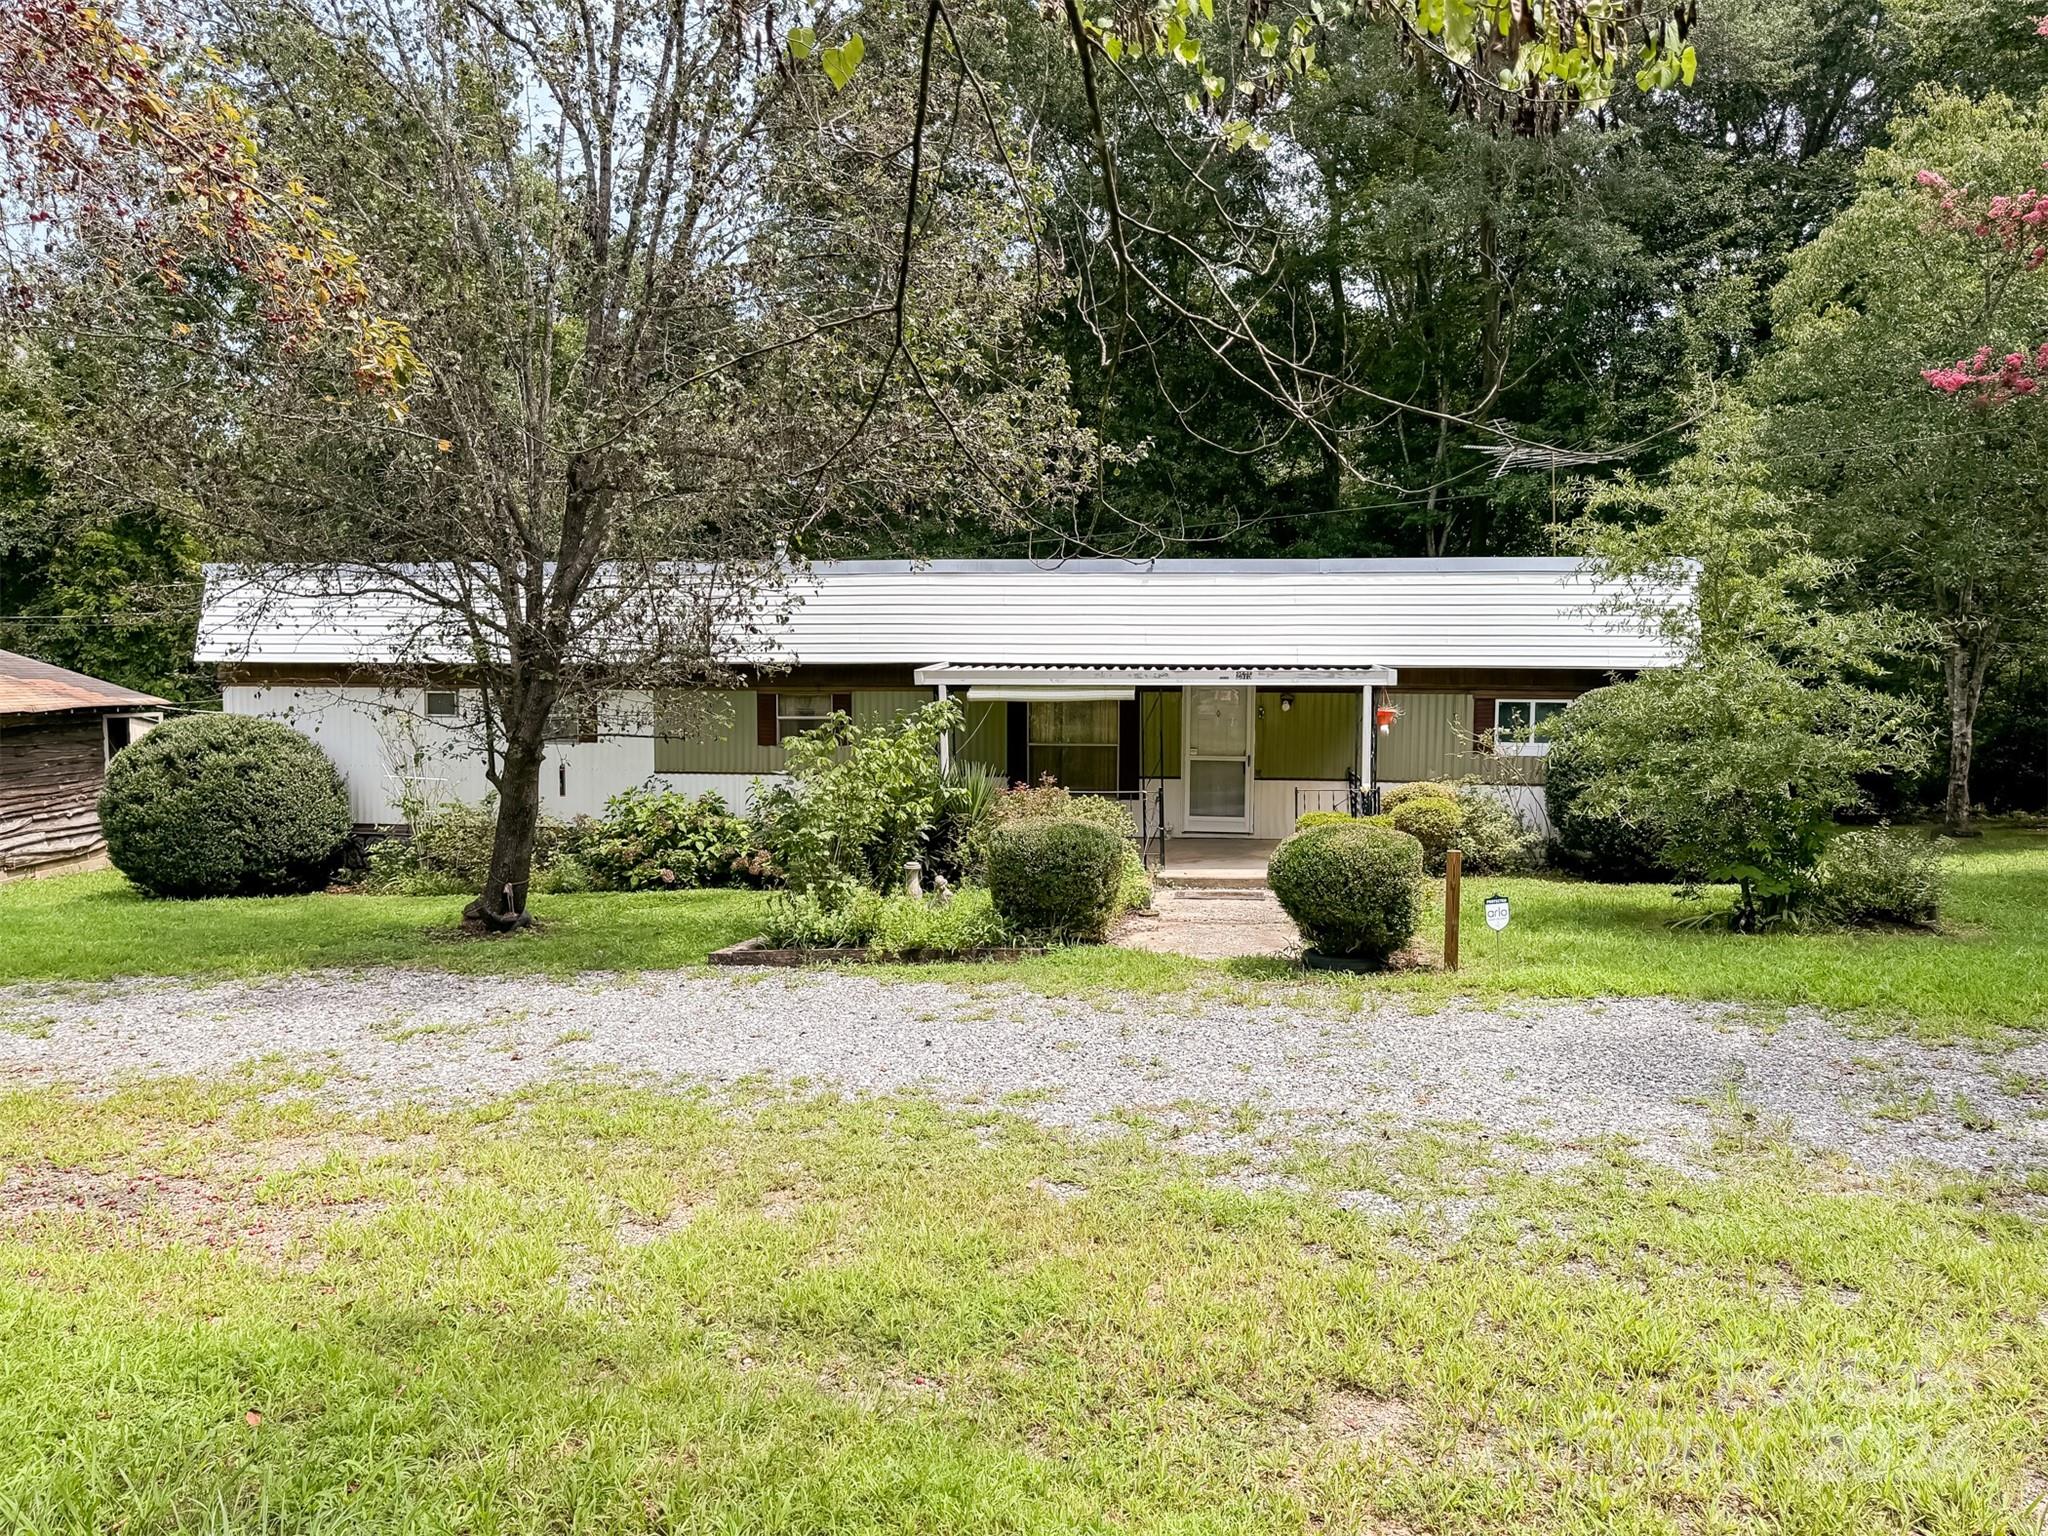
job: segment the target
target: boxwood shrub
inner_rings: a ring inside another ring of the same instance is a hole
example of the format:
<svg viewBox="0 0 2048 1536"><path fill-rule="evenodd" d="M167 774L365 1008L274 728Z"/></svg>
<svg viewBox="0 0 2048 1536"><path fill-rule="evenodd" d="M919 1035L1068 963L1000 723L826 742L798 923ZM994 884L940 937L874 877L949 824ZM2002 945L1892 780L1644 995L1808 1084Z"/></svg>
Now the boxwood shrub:
<svg viewBox="0 0 2048 1536"><path fill-rule="evenodd" d="M1009 930L1021 937L1097 941L1103 938L1118 910L1125 863L1126 838L1102 824L1072 819L1032 820L1000 825L991 836L988 881L995 908Z"/></svg>
<svg viewBox="0 0 2048 1536"><path fill-rule="evenodd" d="M1438 781L1414 781L1383 788L1380 806L1383 812L1391 812L1405 803L1420 799L1456 799L1457 791L1453 785Z"/></svg>
<svg viewBox="0 0 2048 1536"><path fill-rule="evenodd" d="M1427 868L1441 873L1445 865L1445 854L1449 848L1460 845L1459 839L1463 828L1463 813L1457 800L1446 796L1418 796L1403 800L1386 813L1392 827L1413 837L1421 844Z"/></svg>
<svg viewBox="0 0 2048 1536"><path fill-rule="evenodd" d="M111 860L134 884L156 895L187 897L291 893L320 887L335 868L352 827L346 791L336 767L309 738L274 721L215 714L170 719L118 754L109 765L98 809Z"/></svg>
<svg viewBox="0 0 2048 1536"><path fill-rule="evenodd" d="M1414 836L1388 828L1364 826L1324 826L1297 833L1277 846L1269 864L1268 881L1277 898L1314 950L1326 955L1356 958L1383 965L1413 938L1423 907L1423 848Z"/></svg>

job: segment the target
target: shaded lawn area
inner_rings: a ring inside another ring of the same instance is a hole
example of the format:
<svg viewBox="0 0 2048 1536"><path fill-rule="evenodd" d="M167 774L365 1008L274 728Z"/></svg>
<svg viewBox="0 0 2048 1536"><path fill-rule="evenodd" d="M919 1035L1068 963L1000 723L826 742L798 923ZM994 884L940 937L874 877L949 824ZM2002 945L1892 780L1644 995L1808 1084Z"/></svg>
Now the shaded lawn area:
<svg viewBox="0 0 2048 1536"><path fill-rule="evenodd" d="M1523 1172L1515 1146L1416 1133L1292 1159L1305 1188L1247 1193L1156 1141L1062 1139L1000 1113L946 1112L918 1100L711 1099L585 1086L464 1111L347 1119L256 1074L226 1085L145 1084L100 1101L44 1091L0 1097L0 1161L18 1169L0 1199L0 1520L30 1531L934 1532L1457 1533L1771 1532L1786 1536L2032 1532L2048 1479L2048 1237L2004 1189L1840 1182L1750 1129L1720 1145L1710 1179L1688 1180L1605 1147L1552 1174ZM1339 1191L1369 1191L1406 1207L1390 1218L1340 1208Z"/></svg>
<svg viewBox="0 0 2048 1536"><path fill-rule="evenodd" d="M1812 1005L1865 1012L1875 1027L1909 1023L1928 1036L1997 1039L2008 1030L2048 1026L2048 834L2001 830L1962 847L1953 860L1947 932L1741 936L1670 926L1701 906L1681 902L1663 885L1615 886L1555 878L1475 879L1465 884L1463 968L1457 975L1417 971L1372 978L1308 978L1278 959L1212 964L1109 947L1073 948L1008 966L956 965L891 968L892 972L982 984L1007 981L1054 993L1161 992L1200 986L1276 993L1286 988L1345 1001L1381 992L1432 997L1663 995L1771 1006ZM454 929L462 902L453 898L338 895L198 902L155 901L138 895L116 874L94 874L0 886L0 980L102 979L122 975L258 975L313 968L404 964L478 973L658 969L700 963L707 952L757 933L764 895L742 891L541 896L534 900L544 931L495 939L462 938ZM1486 930L1478 904L1495 889L1510 897L1515 915L1504 935ZM1433 954L1441 931L1441 911L1425 918L1424 944Z"/></svg>
<svg viewBox="0 0 2048 1536"><path fill-rule="evenodd" d="M469 973L660 969L701 963L708 952L756 934L764 896L752 891L552 895L534 902L543 930L501 938L474 938L459 931L462 898L320 894L290 897L174 901L144 897L113 871L14 883L0 888L0 980L101 979L126 975L255 976L326 967L419 966Z"/></svg>

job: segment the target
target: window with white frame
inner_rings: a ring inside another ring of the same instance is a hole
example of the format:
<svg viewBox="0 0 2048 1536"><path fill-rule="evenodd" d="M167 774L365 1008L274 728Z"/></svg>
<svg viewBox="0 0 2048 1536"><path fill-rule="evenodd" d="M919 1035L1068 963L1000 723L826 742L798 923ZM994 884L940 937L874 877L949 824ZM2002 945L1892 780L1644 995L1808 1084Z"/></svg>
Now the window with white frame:
<svg viewBox="0 0 2048 1536"><path fill-rule="evenodd" d="M830 692L808 693L778 692L776 697L777 738L782 739L816 729L829 723L834 713L834 698Z"/></svg>
<svg viewBox="0 0 2048 1536"><path fill-rule="evenodd" d="M1510 755L1545 755L1549 749L1549 738L1569 701L1550 699L1496 699L1494 706L1494 741L1496 753Z"/></svg>
<svg viewBox="0 0 2048 1536"><path fill-rule="evenodd" d="M425 694L425 713L428 718L452 722L460 716L460 698L458 690L428 690Z"/></svg>
<svg viewBox="0 0 2048 1536"><path fill-rule="evenodd" d="M1118 787L1119 704L1114 700L1031 702L1027 713L1030 782L1036 784L1048 775L1070 791L1114 792Z"/></svg>

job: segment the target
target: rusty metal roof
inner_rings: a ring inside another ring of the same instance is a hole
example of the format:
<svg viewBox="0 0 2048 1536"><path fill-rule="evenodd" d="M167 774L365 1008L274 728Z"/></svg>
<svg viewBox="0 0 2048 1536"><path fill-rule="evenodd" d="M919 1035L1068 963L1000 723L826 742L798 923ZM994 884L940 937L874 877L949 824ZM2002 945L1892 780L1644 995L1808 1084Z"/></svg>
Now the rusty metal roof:
<svg viewBox="0 0 2048 1536"><path fill-rule="evenodd" d="M164 706L165 700L22 655L0 649L0 716L72 711Z"/></svg>

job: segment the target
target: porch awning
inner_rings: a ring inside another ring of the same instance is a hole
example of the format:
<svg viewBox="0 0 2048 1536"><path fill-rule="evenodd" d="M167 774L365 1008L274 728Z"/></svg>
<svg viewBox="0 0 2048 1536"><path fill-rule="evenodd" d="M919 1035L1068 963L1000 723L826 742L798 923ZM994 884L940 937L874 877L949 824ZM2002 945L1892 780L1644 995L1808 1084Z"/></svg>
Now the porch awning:
<svg viewBox="0 0 2048 1536"><path fill-rule="evenodd" d="M1136 697L1136 687L994 684L973 683L967 686L965 695L968 700L978 702L1074 702L1129 701Z"/></svg>
<svg viewBox="0 0 2048 1536"><path fill-rule="evenodd" d="M917 667L914 676L920 686L967 687L971 696L983 699L1129 698L1138 687L1170 687L1244 684L1256 686L1314 688L1393 686L1399 675L1393 667L1234 666L1197 665L1118 667L940 662Z"/></svg>

